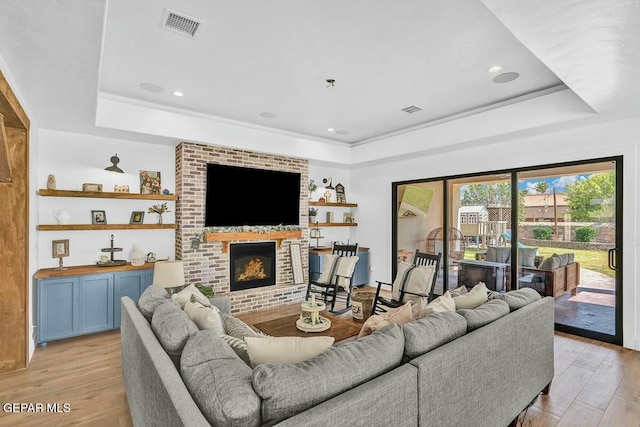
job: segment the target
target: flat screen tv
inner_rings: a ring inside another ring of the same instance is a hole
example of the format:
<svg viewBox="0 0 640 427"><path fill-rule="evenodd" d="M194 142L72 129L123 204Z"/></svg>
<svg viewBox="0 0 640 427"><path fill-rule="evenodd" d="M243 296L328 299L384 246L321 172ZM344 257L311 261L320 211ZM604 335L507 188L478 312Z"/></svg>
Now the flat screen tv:
<svg viewBox="0 0 640 427"><path fill-rule="evenodd" d="M208 163L207 171L205 226L256 226L299 225L300 207L300 173L268 170Z"/></svg>

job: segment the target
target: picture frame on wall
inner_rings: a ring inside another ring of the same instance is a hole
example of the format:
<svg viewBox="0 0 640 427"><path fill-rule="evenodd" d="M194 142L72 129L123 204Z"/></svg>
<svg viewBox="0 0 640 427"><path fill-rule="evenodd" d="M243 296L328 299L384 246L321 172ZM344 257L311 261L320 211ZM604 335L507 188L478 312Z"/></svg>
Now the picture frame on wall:
<svg viewBox="0 0 640 427"><path fill-rule="evenodd" d="M144 211L133 211L131 214L130 220L129 224L143 224L144 217L145 213Z"/></svg>
<svg viewBox="0 0 640 427"><path fill-rule="evenodd" d="M52 240L52 258L56 258L67 257L69 256L69 242L68 238L63 240Z"/></svg>
<svg viewBox="0 0 640 427"><path fill-rule="evenodd" d="M162 194L161 185L161 172L157 171L148 171L140 170L140 194Z"/></svg>
<svg viewBox="0 0 640 427"><path fill-rule="evenodd" d="M92 210L91 213L92 220L92 224L107 224L106 212L103 210Z"/></svg>

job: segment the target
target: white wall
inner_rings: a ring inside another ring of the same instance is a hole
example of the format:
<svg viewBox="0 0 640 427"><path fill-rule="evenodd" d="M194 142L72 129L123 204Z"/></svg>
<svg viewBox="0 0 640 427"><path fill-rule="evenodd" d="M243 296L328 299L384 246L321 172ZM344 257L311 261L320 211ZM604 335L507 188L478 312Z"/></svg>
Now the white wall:
<svg viewBox="0 0 640 427"><path fill-rule="evenodd" d="M39 152L36 156L37 174L31 188L33 192L41 188L46 188L47 176L53 173L56 177L56 189L61 190L81 190L83 182L103 184L103 191L113 191L114 185L130 185L130 193L139 193L139 170L160 171L162 188L175 193L175 156L173 147L47 130L39 130ZM175 256L175 230L163 230L54 231L39 231L37 239L37 269L56 267L58 260L51 257L51 240L69 239L70 256L64 259L64 264L70 266L94 264L103 254L100 249L110 247L110 235L114 234L114 246L123 248L122 252L115 254L115 258L130 260L130 253L135 243L144 253L156 252L158 259ZM106 210L107 223L128 224L132 211L145 211L144 223L156 223L158 215L146 213L149 207L162 202L147 200L140 200L46 197L38 197L37 218L34 224L58 224L54 213L59 210L67 210L71 215L69 224L91 224L91 210ZM124 170L124 175L103 170L110 165L109 158L117 153L120 159L119 167ZM163 223L174 223L175 202L168 202L171 212L163 214Z"/></svg>
<svg viewBox="0 0 640 427"><path fill-rule="evenodd" d="M624 268L623 285L623 338L625 347L640 349L640 294L636 285L640 272L637 262L640 250L640 218L638 214L639 166L637 137L640 133L640 124L636 119L605 124L601 124L487 145L476 148L468 148L459 151L412 157L408 159L367 166L352 167L350 179L352 191L358 198L360 217L353 236L355 240L366 240L370 248L372 280L391 280L391 183L397 181L462 174L586 159L623 155L624 215L623 226L624 230L623 255Z"/></svg>

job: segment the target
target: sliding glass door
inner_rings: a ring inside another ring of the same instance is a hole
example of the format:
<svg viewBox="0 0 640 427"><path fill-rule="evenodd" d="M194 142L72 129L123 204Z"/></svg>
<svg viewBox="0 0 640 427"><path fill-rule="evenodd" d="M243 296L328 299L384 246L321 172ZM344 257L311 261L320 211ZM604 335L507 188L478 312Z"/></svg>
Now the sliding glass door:
<svg viewBox="0 0 640 427"><path fill-rule="evenodd" d="M401 260L411 263L416 249L430 253L442 253L443 261L435 292L440 294L463 285L470 288L483 281L491 291L502 292L527 287L534 289L544 296L552 296L555 301L556 329L617 344L622 343L621 246L621 194L622 158L612 158L532 167L478 174L394 183L394 269Z"/></svg>
<svg viewBox="0 0 640 427"><path fill-rule="evenodd" d="M617 301L618 291L617 248L620 244L617 240L617 171L618 161L612 160L603 162L572 164L559 167L539 168L518 173L518 188L524 196L524 209L518 217L518 243L536 254L536 259L527 259L525 254L519 259L517 273L518 287L530 287L555 298L555 319L557 328L607 341L621 341L620 312Z"/></svg>

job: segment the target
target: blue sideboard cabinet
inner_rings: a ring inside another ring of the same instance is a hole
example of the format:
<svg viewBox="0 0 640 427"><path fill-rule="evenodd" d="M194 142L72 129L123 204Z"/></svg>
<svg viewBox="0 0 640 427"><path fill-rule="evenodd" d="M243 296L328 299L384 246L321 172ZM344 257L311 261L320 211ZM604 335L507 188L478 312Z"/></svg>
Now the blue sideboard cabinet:
<svg viewBox="0 0 640 427"><path fill-rule="evenodd" d="M368 248L358 248L358 256L359 258L356 264L353 280L353 285L356 286L368 285L369 281L369 252ZM324 254L330 254L332 250L329 248L316 249L312 248L309 251L309 275L311 280L316 280L320 277L324 263Z"/></svg>
<svg viewBox="0 0 640 427"><path fill-rule="evenodd" d="M38 343L45 347L48 341L120 328L120 298L127 295L136 302L144 290L153 281L153 263L148 263L142 266L135 267L128 264L116 267L101 268L94 266L86 266L70 267L66 270L44 269L38 271L34 277L37 291L37 331Z"/></svg>

